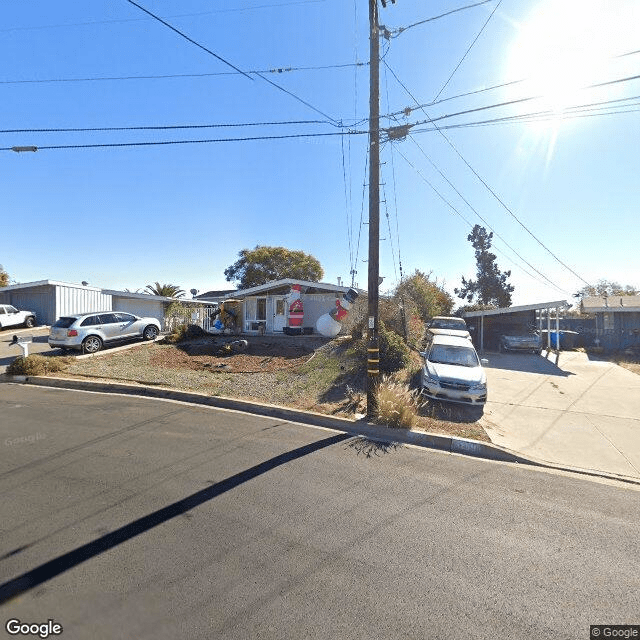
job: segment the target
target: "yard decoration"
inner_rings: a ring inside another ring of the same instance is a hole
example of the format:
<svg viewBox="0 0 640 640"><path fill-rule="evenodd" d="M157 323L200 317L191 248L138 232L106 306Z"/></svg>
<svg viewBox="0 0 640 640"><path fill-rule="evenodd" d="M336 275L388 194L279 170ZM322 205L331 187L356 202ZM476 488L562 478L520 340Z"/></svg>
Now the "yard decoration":
<svg viewBox="0 0 640 640"><path fill-rule="evenodd" d="M354 289L350 288L344 295L342 300L338 299L335 302L336 308L318 318L316 325L317 332L326 337L336 337L342 328L341 322L347 315L352 305L358 296L358 292Z"/></svg>
<svg viewBox="0 0 640 640"><path fill-rule="evenodd" d="M301 285L293 284L295 285L291 285L291 291L288 297L290 302L289 311L289 318L288 323L289 327L302 327L304 315L303 303L301 299Z"/></svg>

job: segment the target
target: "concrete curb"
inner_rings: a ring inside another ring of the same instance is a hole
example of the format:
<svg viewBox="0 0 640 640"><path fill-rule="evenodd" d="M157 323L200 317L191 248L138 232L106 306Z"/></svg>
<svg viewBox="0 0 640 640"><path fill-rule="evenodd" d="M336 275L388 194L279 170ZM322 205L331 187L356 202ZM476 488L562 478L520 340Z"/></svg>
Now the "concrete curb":
<svg viewBox="0 0 640 640"><path fill-rule="evenodd" d="M122 383L35 376L10 376L6 374L0 376L0 382L10 382L57 388L129 395L160 399L166 399L237 411L320 427L328 428L379 441L409 444L451 453L504 462L530 465L640 485L640 479L595 470L578 468L524 456L506 448L469 439L411 430L398 429L372 424L362 420L353 420L273 405L267 405L249 401L160 387Z"/></svg>

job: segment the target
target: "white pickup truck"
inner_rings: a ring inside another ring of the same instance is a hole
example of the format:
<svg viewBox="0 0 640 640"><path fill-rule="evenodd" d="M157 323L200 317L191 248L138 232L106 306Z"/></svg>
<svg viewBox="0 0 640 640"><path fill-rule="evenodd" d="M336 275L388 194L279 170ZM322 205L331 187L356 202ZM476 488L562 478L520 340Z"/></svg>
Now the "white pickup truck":
<svg viewBox="0 0 640 640"><path fill-rule="evenodd" d="M14 306L5 304L0 304L0 329L8 327L23 325L24 327L30 328L34 326L36 322L36 314L31 311L21 311L15 308Z"/></svg>

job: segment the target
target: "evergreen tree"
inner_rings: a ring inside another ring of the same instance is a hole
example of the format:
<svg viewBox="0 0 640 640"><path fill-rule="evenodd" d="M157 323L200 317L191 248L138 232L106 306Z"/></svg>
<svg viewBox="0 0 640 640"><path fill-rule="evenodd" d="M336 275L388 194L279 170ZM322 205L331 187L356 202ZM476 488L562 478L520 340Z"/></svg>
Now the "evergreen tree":
<svg viewBox="0 0 640 640"><path fill-rule="evenodd" d="M486 228L476 224L467 238L474 248L477 266L476 274L477 280L467 280L462 275L462 287L454 289L458 297L470 303L500 307L509 307L511 303L511 294L515 288L506 281L511 276L511 271L500 272L496 263L496 256L490 251L493 232L487 233Z"/></svg>

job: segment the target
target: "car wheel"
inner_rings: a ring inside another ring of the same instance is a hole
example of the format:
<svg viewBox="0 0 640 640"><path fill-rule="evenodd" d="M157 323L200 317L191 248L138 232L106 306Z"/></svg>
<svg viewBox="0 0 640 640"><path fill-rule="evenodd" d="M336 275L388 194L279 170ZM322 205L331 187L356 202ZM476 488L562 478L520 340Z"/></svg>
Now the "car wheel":
<svg viewBox="0 0 640 640"><path fill-rule="evenodd" d="M97 336L89 336L82 343L83 347L83 351L87 353L96 353L102 348L103 344L101 339Z"/></svg>
<svg viewBox="0 0 640 640"><path fill-rule="evenodd" d="M33 317L31 316L29 317L27 317L24 323L24 325L26 328L30 328L34 327L35 323L35 321Z"/></svg>
<svg viewBox="0 0 640 640"><path fill-rule="evenodd" d="M157 327L153 325L148 325L143 332L143 338L146 340L154 340L158 337L159 332Z"/></svg>

